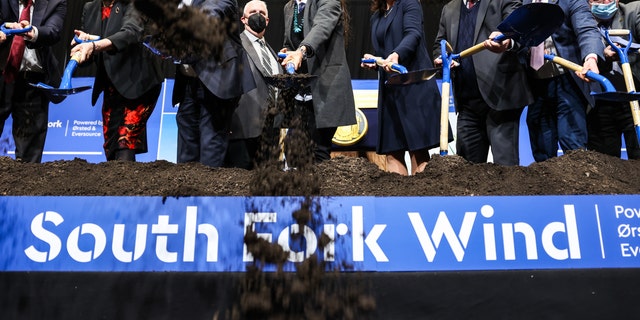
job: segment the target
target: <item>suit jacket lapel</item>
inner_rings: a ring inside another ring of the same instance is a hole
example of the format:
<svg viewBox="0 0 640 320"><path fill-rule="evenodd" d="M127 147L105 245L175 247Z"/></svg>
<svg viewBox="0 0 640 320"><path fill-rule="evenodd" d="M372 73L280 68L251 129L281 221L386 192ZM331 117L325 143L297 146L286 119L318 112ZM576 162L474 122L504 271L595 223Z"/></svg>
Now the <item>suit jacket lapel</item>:
<svg viewBox="0 0 640 320"><path fill-rule="evenodd" d="M39 0L34 3L34 7L33 12L31 19L31 24L34 25L40 25L41 21L45 14L45 11L48 5L48 0Z"/></svg>
<svg viewBox="0 0 640 320"><path fill-rule="evenodd" d="M459 22L460 12L462 4L462 0L457 0L453 2L453 7L450 13L450 17L449 21L451 21L450 25L450 29L449 38L447 40L453 49L456 50L457 40L459 28ZM463 49L465 48L460 48Z"/></svg>
<svg viewBox="0 0 640 320"><path fill-rule="evenodd" d="M102 23L100 18L89 18L84 20L84 32L91 32L94 30L101 30L101 23ZM101 17L101 2L95 2L87 9L87 17Z"/></svg>
<svg viewBox="0 0 640 320"><path fill-rule="evenodd" d="M285 25L284 26L285 38L289 38L291 30L293 17L293 4L296 0L291 0L285 5L284 10Z"/></svg>
<svg viewBox="0 0 640 320"><path fill-rule="evenodd" d="M476 20L476 24L474 28L474 34L473 38L475 44L485 40L487 39L478 39L478 35L487 12L490 0L482 0L484 1L480 1Z"/></svg>
<svg viewBox="0 0 640 320"><path fill-rule="evenodd" d="M246 36L244 32L240 34L241 40L249 58L250 58L252 62L260 71L263 76L270 76L271 74L270 70L266 70L262 63L260 56L257 52L251 40Z"/></svg>

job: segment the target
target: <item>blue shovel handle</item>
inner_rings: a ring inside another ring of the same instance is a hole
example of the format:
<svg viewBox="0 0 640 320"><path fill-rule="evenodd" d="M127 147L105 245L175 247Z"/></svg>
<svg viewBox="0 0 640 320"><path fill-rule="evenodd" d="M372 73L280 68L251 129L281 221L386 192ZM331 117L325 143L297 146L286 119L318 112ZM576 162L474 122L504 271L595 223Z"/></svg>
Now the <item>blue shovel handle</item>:
<svg viewBox="0 0 640 320"><path fill-rule="evenodd" d="M99 40L100 40L100 36L92 35L90 40L84 40L80 39L76 34L74 37L74 41L79 44L81 43L88 42L93 42Z"/></svg>
<svg viewBox="0 0 640 320"><path fill-rule="evenodd" d="M0 31L1 31L6 34L4 35L9 35L22 34L31 31L33 27L30 25L24 28L20 29L7 29L4 23L0 26Z"/></svg>
<svg viewBox="0 0 640 320"><path fill-rule="evenodd" d="M399 64L392 64L391 67L392 70L401 74L405 74L408 73L408 70L403 66ZM380 66L384 66L378 62L383 60L381 59L369 58L371 59L363 59L362 58L361 63L374 63Z"/></svg>

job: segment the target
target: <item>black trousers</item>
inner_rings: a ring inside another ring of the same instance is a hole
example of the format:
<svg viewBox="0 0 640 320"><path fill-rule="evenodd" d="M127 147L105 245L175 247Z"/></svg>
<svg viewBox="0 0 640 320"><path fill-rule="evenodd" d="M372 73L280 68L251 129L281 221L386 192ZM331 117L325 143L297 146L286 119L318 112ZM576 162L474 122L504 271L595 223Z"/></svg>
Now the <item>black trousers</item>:
<svg viewBox="0 0 640 320"><path fill-rule="evenodd" d="M180 103L176 116L176 120L178 128L177 163L198 162L213 167L223 167L228 146L231 121L234 110L238 106L239 98L229 99L221 99L210 92L198 78L190 78L187 82L184 99Z"/></svg>
<svg viewBox="0 0 640 320"><path fill-rule="evenodd" d="M592 150L617 157L621 157L622 137L624 137L628 159L640 159L640 148L634 126L632 114L628 103L602 103L598 102L595 108L591 110L587 116L588 141L587 148Z"/></svg>
<svg viewBox="0 0 640 320"><path fill-rule="evenodd" d="M12 133L15 143L15 156L16 160L33 163L40 163L42 159L48 126L48 113L49 101L41 91L29 85L29 83L39 83L45 80L45 73L20 72L16 78L15 83L5 83L4 77L0 76L0 134L2 133L6 119L11 115L13 120Z"/></svg>
<svg viewBox="0 0 640 320"><path fill-rule="evenodd" d="M457 107L458 112L456 145L458 154L467 160L476 163L482 163L487 162L490 147L493 157L493 163L503 165L519 165L519 130L520 118L523 108L501 111L493 110L480 98L473 99L459 99Z"/></svg>

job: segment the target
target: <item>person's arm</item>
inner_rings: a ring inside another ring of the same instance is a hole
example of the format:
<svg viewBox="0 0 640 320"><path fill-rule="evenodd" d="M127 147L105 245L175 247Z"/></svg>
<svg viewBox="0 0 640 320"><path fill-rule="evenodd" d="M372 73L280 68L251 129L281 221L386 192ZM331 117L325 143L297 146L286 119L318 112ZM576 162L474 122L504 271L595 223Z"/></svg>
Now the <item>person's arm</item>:
<svg viewBox="0 0 640 320"><path fill-rule="evenodd" d="M67 0L62 0L57 3L53 12L48 17L43 25L34 25L34 28L38 30L33 32L30 36L31 40L26 42L26 46L31 49L36 49L41 47L50 46L56 43L60 40L60 36L67 10ZM55 1L50 1L49 6L50 4Z"/></svg>
<svg viewBox="0 0 640 320"><path fill-rule="evenodd" d="M402 59L414 56L417 48L420 44L421 39L424 35L424 32L422 28L423 24L423 20L422 9L418 0L410 0L395 4L403 11L403 20L402 24L403 32L403 38L393 50L398 56L398 61L393 62L402 64ZM394 59L390 55L388 58Z"/></svg>

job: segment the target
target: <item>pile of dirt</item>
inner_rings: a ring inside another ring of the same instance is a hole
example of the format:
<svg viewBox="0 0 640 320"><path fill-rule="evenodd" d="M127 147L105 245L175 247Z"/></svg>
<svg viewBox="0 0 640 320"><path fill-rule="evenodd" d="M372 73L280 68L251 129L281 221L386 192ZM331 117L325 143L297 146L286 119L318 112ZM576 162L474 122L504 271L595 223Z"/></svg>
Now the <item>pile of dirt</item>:
<svg viewBox="0 0 640 320"><path fill-rule="evenodd" d="M472 164L457 156L434 156L423 173L407 177L382 171L374 164L363 158L349 157L338 157L304 171L281 171L271 167L251 171L242 169L222 168L211 168L197 163L179 164L163 161L140 163L114 161L95 164L80 159L33 164L17 162L7 157L0 157L0 195L99 196L157 196L174 197L197 196L253 196L257 195L342 196L460 196L483 195L575 195L598 194L640 194L640 161L619 159L591 151L574 151L562 156L524 167L520 166L508 167L492 164Z"/></svg>
<svg viewBox="0 0 640 320"><path fill-rule="evenodd" d="M340 157L315 165L301 166L305 169L283 171L276 165L263 166L254 170L207 167L198 163L176 164L165 161L142 163L116 161L93 164L80 159L34 164L17 162L7 157L0 158L0 195L11 196L152 196L175 197L202 196L304 196L307 201L292 215L300 225L313 225L313 220L322 213L314 196L438 196L635 194L640 194L640 161L619 159L589 151L574 151L560 157L525 167L507 167L491 164L472 164L457 156L434 156L423 173L408 177L385 172L364 158ZM218 310L214 318L227 319L358 319L367 318L375 312L376 302L366 285L345 278L341 270L328 269L321 260L313 256L296 266L296 273L281 272L281 267L289 254L276 244L261 239L249 228L244 240L257 263L248 267L246 275L239 284L234 304L228 309ZM262 268L267 264L279 266L276 273L263 273ZM303 241L299 235L291 234L292 241Z"/></svg>

